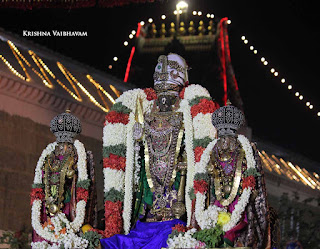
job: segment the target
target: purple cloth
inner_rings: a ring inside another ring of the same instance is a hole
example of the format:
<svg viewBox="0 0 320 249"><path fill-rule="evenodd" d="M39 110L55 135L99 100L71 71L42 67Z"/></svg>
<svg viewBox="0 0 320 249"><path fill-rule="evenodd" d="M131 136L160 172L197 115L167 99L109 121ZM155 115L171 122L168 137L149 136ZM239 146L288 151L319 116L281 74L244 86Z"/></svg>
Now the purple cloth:
<svg viewBox="0 0 320 249"><path fill-rule="evenodd" d="M124 235L118 234L106 239L101 239L100 241L103 249L109 249L145 249L149 248L156 249L160 249L163 247L167 247L167 240L172 231L171 227L173 227L177 224L181 224L186 225L186 223L180 220L176 219L175 220L160 222L143 222L137 221L135 226L128 235Z"/></svg>

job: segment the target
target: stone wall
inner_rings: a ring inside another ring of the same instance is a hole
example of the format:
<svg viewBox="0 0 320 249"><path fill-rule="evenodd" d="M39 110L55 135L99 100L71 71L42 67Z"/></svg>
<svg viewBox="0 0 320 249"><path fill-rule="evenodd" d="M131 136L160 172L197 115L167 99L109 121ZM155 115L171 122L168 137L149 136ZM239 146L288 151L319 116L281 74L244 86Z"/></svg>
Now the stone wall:
<svg viewBox="0 0 320 249"><path fill-rule="evenodd" d="M22 226L31 227L30 215L31 211L30 200L29 195L34 176L35 167L42 150L50 143L55 141L55 137L50 131L49 126L42 125L35 122L28 118L12 115L0 110L0 229L15 231L21 229ZM99 207L103 209L103 185L102 162L102 141L80 135L77 137L85 146L87 150L91 150L95 156L97 184Z"/></svg>

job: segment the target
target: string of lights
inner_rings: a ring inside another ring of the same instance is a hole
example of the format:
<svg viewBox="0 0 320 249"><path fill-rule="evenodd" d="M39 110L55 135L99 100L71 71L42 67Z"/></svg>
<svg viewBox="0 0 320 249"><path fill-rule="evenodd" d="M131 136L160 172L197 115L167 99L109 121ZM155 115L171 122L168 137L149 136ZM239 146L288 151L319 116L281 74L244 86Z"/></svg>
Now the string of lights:
<svg viewBox="0 0 320 249"><path fill-rule="evenodd" d="M320 111L315 110L316 109L309 99L308 101L301 93L302 92L294 89L296 89L292 84L288 84L285 78L281 77L279 77L279 73L273 66L272 68L270 64L263 55L260 59L264 66L268 66L269 64L270 69L270 73L272 73L273 74L275 78L280 79L280 81L283 85L287 85L287 89L290 91L295 91L294 95L301 101L305 103L306 107L310 110L311 110L315 111L316 115L320 118ZM249 43L248 39L244 36L242 36L241 39L242 40L244 44L248 45L250 50L251 51L256 55L258 55L258 51L253 45L249 44ZM193 10L192 13L193 16L201 16L203 15L202 11ZM136 31L134 30L133 29L129 35L129 39L133 39L135 37ZM212 19L216 16L215 15L211 13L207 13L206 16L208 19ZM182 10L174 10L174 15L183 14ZM166 18L166 15L163 14L159 17L163 20L167 19ZM124 41L124 46L128 46L129 45L129 41ZM148 21L149 23L153 23L153 19L149 17ZM141 20L140 24L141 26L145 26L145 22ZM231 24L231 19L227 19L227 24ZM116 62L118 59L118 57L114 57L113 60ZM108 69L112 69L112 65L109 65Z"/></svg>
<svg viewBox="0 0 320 249"><path fill-rule="evenodd" d="M98 83L94 80L92 76L88 74L87 78L95 87L100 97L104 104L104 106L99 103L93 96L72 74L63 64L58 61L57 60L56 64L67 80L72 87L73 91L57 78L53 72L49 68L37 54L31 50L27 50L29 54L37 66L35 68L22 54L12 41L8 40L7 42L11 50L22 70L25 76L18 72L18 70L0 53L0 58L13 74L23 80L29 82L33 81L31 77L27 70L27 67L31 69L41 80L44 85L51 89L55 88L53 82L49 79L48 74L67 92L76 100L81 103L83 100L76 86L78 86L84 94L88 97L91 102L105 112L108 112L110 109L102 94L106 96L113 105L115 102L114 98ZM113 85L109 85L110 89L114 92L117 97L119 97L120 93ZM114 59L116 61L119 59L115 56ZM35 69L38 68L39 70Z"/></svg>
<svg viewBox="0 0 320 249"><path fill-rule="evenodd" d="M317 116L319 117L320 115L320 111L315 110L315 108L311 101L306 98L302 94L296 87L294 87L292 83L288 83L286 79L284 77L280 77L280 75L278 71L273 67L270 64L264 56L261 56L260 60L261 62L264 66L268 66L270 69L270 73L273 74L276 79L280 81L280 83L287 87L288 91L290 91L294 92L294 96L296 96L302 103L304 102L306 106L309 110L314 110ZM250 50L251 51L256 55L260 56L257 49L252 45L248 43L250 42L248 40L244 35L240 37L244 44L248 46Z"/></svg>

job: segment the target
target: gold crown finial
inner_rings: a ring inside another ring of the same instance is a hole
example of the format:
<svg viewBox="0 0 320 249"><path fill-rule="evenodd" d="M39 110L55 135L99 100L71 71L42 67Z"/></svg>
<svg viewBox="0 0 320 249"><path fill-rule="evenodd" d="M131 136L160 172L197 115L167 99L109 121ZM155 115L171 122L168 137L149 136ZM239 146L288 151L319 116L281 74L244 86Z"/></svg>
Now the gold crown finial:
<svg viewBox="0 0 320 249"><path fill-rule="evenodd" d="M231 99L227 99L226 105L232 105L232 104L230 100Z"/></svg>
<svg viewBox="0 0 320 249"><path fill-rule="evenodd" d="M70 109L68 109L64 112L67 113L71 113Z"/></svg>

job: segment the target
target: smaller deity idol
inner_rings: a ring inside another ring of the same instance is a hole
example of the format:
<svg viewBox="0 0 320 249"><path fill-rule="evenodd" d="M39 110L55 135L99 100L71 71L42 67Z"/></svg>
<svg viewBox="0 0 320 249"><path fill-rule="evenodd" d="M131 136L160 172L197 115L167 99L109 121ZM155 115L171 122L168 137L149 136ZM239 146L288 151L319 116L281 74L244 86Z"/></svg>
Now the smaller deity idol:
<svg viewBox="0 0 320 249"><path fill-rule="evenodd" d="M240 110L228 104L220 108L213 113L212 119L213 125L218 129L218 138L211 142L203 153L200 164L194 178L194 192L196 196L195 215L197 222L201 229L207 229L214 228L220 230L223 235L216 247L231 247L266 248L267 232L267 206L265 185L263 177L263 173L257 152L255 146L250 144L249 140L245 136L236 134L236 132L242 124L244 120L244 116Z"/></svg>
<svg viewBox="0 0 320 249"><path fill-rule="evenodd" d="M58 248L87 248L89 241L78 236L80 230L86 218L86 208L89 195L90 180L87 173L87 155L83 144L77 140L74 141L74 137L81 132L81 125L79 119L67 111L55 117L51 122L50 129L56 137L56 142L49 144L42 153L37 164L33 186L31 194L32 214L32 225L33 229L32 248ZM88 161L92 163L92 159Z"/></svg>

